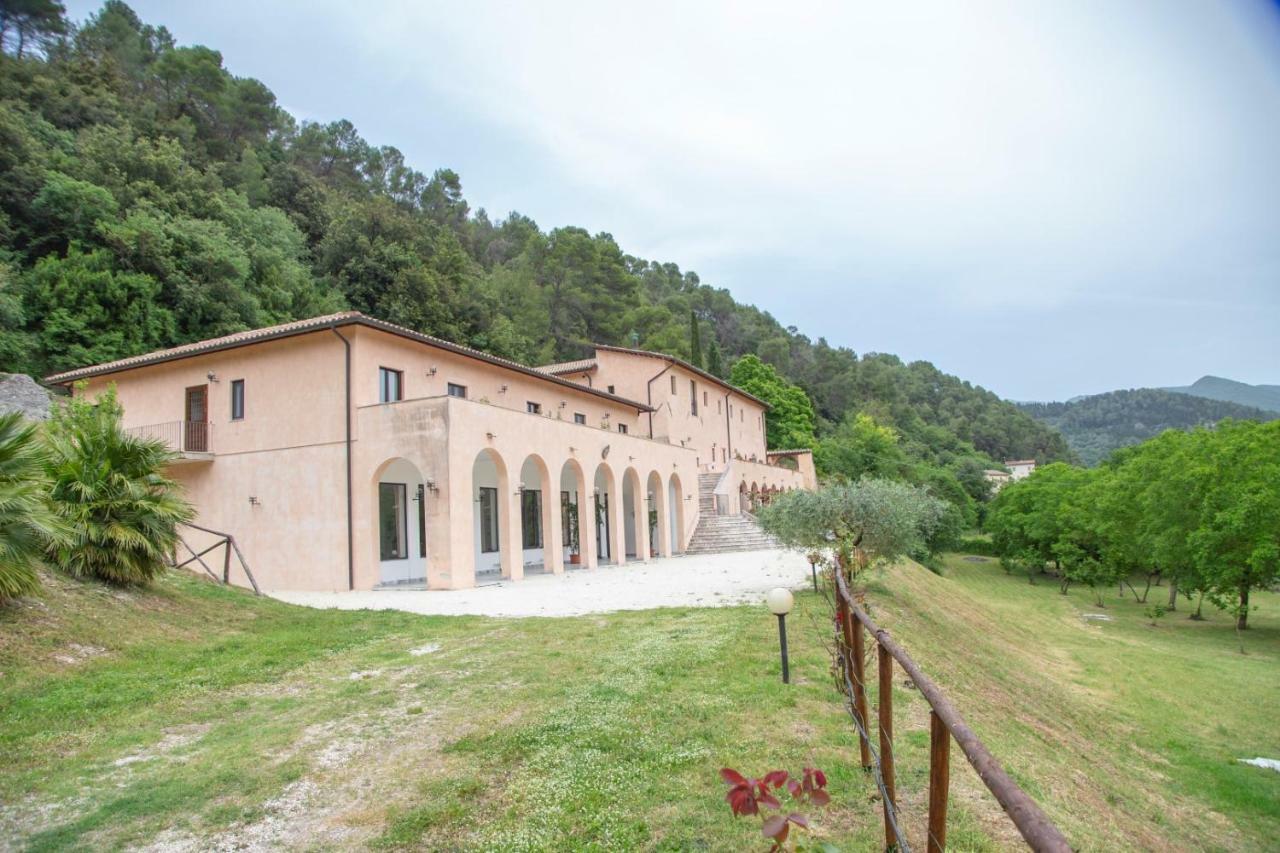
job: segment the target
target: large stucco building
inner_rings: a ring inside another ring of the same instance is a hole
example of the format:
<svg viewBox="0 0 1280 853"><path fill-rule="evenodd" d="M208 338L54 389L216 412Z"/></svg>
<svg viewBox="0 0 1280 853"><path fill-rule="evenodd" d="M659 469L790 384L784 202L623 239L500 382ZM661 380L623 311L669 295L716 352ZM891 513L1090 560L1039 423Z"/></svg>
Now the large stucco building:
<svg viewBox="0 0 1280 853"><path fill-rule="evenodd" d="M171 472L184 485L202 526L234 534L261 585L270 589L360 589L424 581L428 588L461 588L498 577L519 580L527 569L552 572L682 553L705 513L738 515L756 495L815 485L812 461L806 451L766 452L766 403L673 356L597 345L592 358L534 369L350 311L228 336L62 373L45 380L93 398L115 385L128 429L165 440L180 454Z"/></svg>

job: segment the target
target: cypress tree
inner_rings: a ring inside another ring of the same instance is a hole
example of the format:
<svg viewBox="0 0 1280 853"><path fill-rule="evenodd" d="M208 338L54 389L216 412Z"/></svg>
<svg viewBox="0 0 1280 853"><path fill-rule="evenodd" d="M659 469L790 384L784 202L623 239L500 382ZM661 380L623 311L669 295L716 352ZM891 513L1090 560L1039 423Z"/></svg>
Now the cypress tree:
<svg viewBox="0 0 1280 853"><path fill-rule="evenodd" d="M691 309L690 314L690 362L696 367L703 368L703 355L701 343L698 318L695 311Z"/></svg>
<svg viewBox="0 0 1280 853"><path fill-rule="evenodd" d="M707 351L706 370L718 378L723 378L723 370L721 360L721 353L716 339L714 337L708 342Z"/></svg>

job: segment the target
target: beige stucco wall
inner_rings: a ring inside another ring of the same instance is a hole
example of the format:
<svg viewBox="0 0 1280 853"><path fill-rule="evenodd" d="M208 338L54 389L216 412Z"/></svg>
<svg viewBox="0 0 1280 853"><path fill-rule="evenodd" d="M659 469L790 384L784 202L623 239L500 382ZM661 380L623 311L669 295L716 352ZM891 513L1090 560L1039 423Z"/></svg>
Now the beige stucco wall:
<svg viewBox="0 0 1280 853"><path fill-rule="evenodd" d="M765 408L740 393L705 379L680 366L655 357L598 349L596 353L597 369L589 375L595 388L614 387L617 394L654 406L652 437L693 448L697 453L698 465L707 470L721 470L735 457L765 460ZM697 394L698 414L693 415L690 394ZM641 415L642 427L648 433L647 415Z"/></svg>
<svg viewBox="0 0 1280 853"><path fill-rule="evenodd" d="M233 534L260 583L269 588L339 589L347 586L345 502L343 347L331 332L323 331L131 370L87 381L87 396L94 397L114 383L123 410L126 429L183 420L185 388L208 384L209 422L208 443L214 460L174 465L171 471L197 509L199 525ZM245 379L245 419L230 420L230 388L232 379ZM182 534L197 551L213 541L212 537L188 529ZM233 559L233 579L246 583Z"/></svg>

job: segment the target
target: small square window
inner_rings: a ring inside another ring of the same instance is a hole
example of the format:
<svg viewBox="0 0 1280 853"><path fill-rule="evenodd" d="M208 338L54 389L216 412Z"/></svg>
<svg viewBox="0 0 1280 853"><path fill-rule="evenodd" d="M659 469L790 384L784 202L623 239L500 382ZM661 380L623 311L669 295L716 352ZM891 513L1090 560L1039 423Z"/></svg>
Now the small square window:
<svg viewBox="0 0 1280 853"><path fill-rule="evenodd" d="M615 386L611 384L607 386L607 391L610 395L615 393Z"/></svg>
<svg viewBox="0 0 1280 853"><path fill-rule="evenodd" d="M379 403L385 403L403 400L403 372L395 369L379 367Z"/></svg>
<svg viewBox="0 0 1280 853"><path fill-rule="evenodd" d="M623 423L618 423L617 428L618 432L622 434L628 434L628 425Z"/></svg>
<svg viewBox="0 0 1280 853"><path fill-rule="evenodd" d="M240 420L244 418L245 410L245 383L243 379L232 380L231 387L231 420Z"/></svg>
<svg viewBox="0 0 1280 853"><path fill-rule="evenodd" d="M533 401L528 401L526 404L526 409L528 413L535 414L541 414L542 410L541 404Z"/></svg>
<svg viewBox="0 0 1280 853"><path fill-rule="evenodd" d="M574 413L574 424L580 424L585 425L587 421L585 413Z"/></svg>
<svg viewBox="0 0 1280 853"><path fill-rule="evenodd" d="M677 394L677 379L673 374L670 379L671 389L672 396Z"/></svg>
<svg viewBox="0 0 1280 853"><path fill-rule="evenodd" d="M447 383L447 396L464 399L467 397L467 387L462 385L453 383Z"/></svg>

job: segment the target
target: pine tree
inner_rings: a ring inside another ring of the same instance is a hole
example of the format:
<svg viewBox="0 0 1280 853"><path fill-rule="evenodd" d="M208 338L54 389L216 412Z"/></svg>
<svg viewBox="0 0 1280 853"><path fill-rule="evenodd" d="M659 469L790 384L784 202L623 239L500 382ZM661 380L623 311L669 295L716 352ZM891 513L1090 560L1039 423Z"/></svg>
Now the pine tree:
<svg viewBox="0 0 1280 853"><path fill-rule="evenodd" d="M699 323L696 311L690 310L690 362L696 367L703 368L703 352L700 338Z"/></svg>

